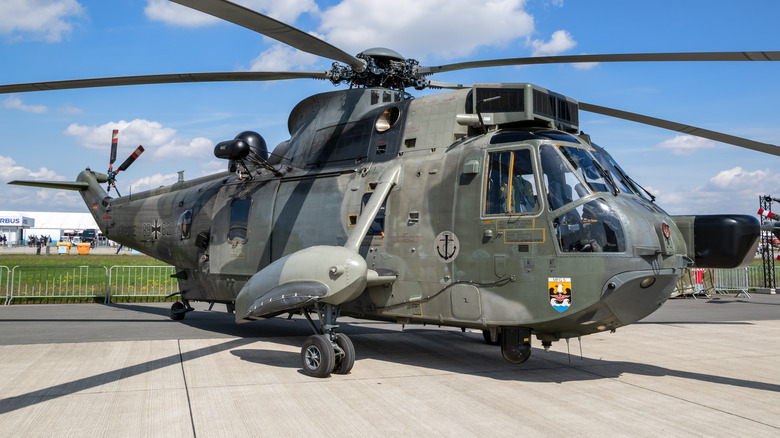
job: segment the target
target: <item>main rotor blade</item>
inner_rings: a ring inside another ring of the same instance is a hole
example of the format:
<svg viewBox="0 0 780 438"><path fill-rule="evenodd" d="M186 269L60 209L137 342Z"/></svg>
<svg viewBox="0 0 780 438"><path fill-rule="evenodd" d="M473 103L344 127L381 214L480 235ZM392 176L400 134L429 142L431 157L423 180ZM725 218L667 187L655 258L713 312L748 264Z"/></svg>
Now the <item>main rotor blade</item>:
<svg viewBox="0 0 780 438"><path fill-rule="evenodd" d="M439 89L452 89L454 90L468 88L470 88L474 85L458 84L452 83L433 80L428 81L428 88Z"/></svg>
<svg viewBox="0 0 780 438"><path fill-rule="evenodd" d="M99 87L133 85L158 84L193 82L249 81L269 81L304 78L325 79L329 77L327 71L273 72L225 72L166 74L130 76L69 80L4 85L0 86L0 94L68 89L75 89Z"/></svg>
<svg viewBox="0 0 780 438"><path fill-rule="evenodd" d="M619 62L676 62L701 61L780 61L780 51L765 51L763 52L705 52L614 54L572 55L514 58L474 61L427 67L422 66L418 68L418 74L423 75L474 68L519 65L574 63Z"/></svg>
<svg viewBox="0 0 780 438"><path fill-rule="evenodd" d="M780 147L775 145L759 142L718 132L692 126L648 116L582 102L579 102L579 109L585 111L623 119L671 130L716 141L741 147L773 155L780 156Z"/></svg>
<svg viewBox="0 0 780 438"><path fill-rule="evenodd" d="M365 61L355 57L322 40L293 27L272 18L226 0L169 0L174 2L233 23L274 39L302 51L333 60L342 62L349 65L358 72L364 71L366 66Z"/></svg>

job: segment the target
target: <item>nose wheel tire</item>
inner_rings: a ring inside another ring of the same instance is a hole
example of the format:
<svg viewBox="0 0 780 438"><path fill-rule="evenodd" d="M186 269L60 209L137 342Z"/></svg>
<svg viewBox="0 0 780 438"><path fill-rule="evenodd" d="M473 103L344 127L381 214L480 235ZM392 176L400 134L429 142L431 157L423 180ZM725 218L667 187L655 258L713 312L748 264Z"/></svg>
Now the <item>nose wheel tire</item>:
<svg viewBox="0 0 780 438"><path fill-rule="evenodd" d="M307 338L302 347L301 354L302 369L305 374L312 377L323 378L328 377L334 369L335 365L335 351L331 342L323 335L312 335Z"/></svg>

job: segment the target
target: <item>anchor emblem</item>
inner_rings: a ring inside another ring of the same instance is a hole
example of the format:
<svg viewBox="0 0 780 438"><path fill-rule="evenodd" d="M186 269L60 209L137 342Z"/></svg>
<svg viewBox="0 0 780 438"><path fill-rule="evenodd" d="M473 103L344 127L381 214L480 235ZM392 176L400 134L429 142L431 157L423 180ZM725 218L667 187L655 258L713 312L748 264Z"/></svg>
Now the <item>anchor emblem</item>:
<svg viewBox="0 0 780 438"><path fill-rule="evenodd" d="M459 253L460 245L457 236L453 233L449 231L443 231L435 238L435 248L437 255L441 261L446 263L454 260Z"/></svg>

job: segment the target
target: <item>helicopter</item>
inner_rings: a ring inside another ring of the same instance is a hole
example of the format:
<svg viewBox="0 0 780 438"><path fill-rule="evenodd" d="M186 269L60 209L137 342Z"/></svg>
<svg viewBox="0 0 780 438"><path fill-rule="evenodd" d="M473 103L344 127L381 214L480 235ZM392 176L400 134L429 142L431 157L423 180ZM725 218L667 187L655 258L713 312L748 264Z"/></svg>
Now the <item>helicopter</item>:
<svg viewBox="0 0 780 438"><path fill-rule="evenodd" d="M429 78L436 73L484 67L549 63L662 61L779 61L780 52L726 52L582 55L486 60L427 67L388 48L371 48L353 56L316 37L267 16L224 0L174 0L175 2L244 27L300 50L335 61L329 71L162 74L1 85L0 94L93 87L189 82L318 79L349 87L304 98L289 114L289 137L270 151L260 133L245 131L214 146L215 157L226 161L223 172L125 196L116 191L116 177L144 152L141 146L115 170L118 133L113 136L108 172L83 170L74 181L13 181L9 184L79 191L105 237L175 266L179 290L169 316L177 321L193 310L192 302L222 303L240 324L286 315L303 315L314 333L303 342L299 358L304 374L321 378L350 372L355 363L355 345L337 328L340 316L409 324L429 324L481 330L486 342L498 345L505 360L519 365L529 359L533 336L548 350L553 342L616 329L642 319L663 305L682 275L691 267L732 268L748 264L758 242L761 227L755 217L743 215L670 216L605 150L579 129L579 110L621 118L780 156L778 146L583 102L530 83L453 84ZM441 89L447 91L415 98L406 90Z"/></svg>

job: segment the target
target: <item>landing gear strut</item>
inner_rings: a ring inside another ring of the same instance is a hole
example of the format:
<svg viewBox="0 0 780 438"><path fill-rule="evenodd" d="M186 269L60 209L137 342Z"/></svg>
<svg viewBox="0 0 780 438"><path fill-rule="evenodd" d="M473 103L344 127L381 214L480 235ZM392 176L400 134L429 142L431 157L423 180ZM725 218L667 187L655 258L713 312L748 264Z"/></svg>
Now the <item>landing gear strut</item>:
<svg viewBox="0 0 780 438"><path fill-rule="evenodd" d="M307 338L301 350L301 360L303 372L312 377L324 378L330 376L331 373L346 374L350 372L354 364L355 358L355 350L352 341L344 333L336 333L335 329L339 326L335 324L339 311L338 306L327 304L318 304L315 308L319 316L319 328L313 321L307 311L303 313L315 333Z"/></svg>
<svg viewBox="0 0 780 438"><path fill-rule="evenodd" d="M515 364L519 364L524 363L530 357L531 351L531 346L530 341L531 333L530 329L515 327L501 327L501 349L503 357L508 361Z"/></svg>

